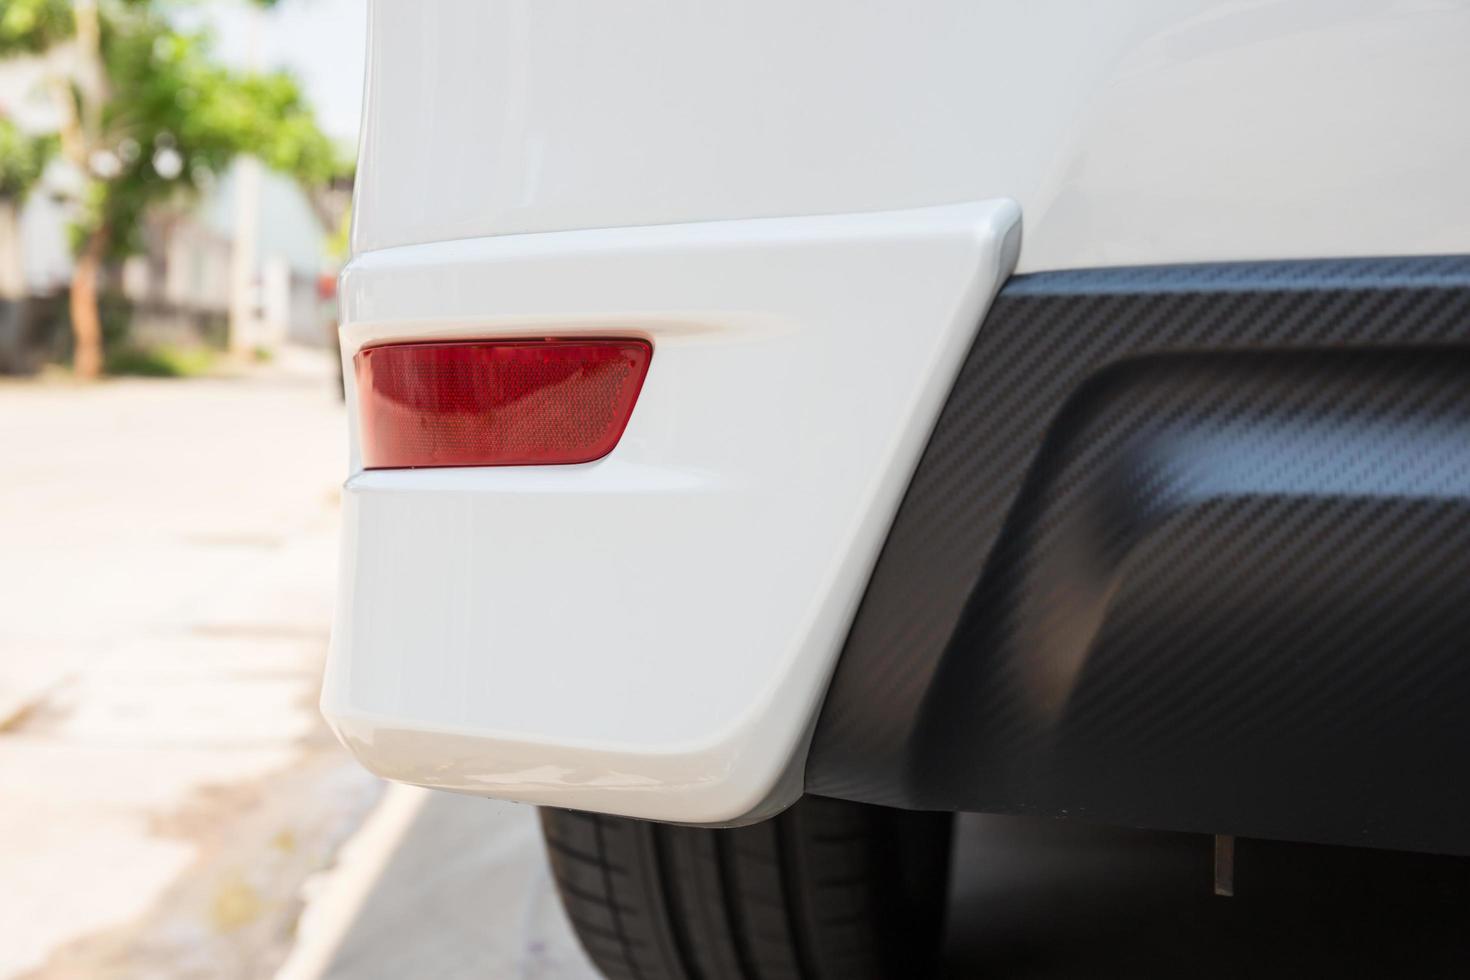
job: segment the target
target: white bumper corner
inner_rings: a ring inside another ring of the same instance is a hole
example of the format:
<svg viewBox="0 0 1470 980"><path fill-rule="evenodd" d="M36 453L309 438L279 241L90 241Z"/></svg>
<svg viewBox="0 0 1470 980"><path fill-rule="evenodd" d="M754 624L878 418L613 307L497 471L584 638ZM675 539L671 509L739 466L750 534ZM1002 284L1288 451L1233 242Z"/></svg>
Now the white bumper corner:
<svg viewBox="0 0 1470 980"><path fill-rule="evenodd" d="M361 346L393 340L509 336L638 335L655 344L648 377L621 444L605 459L577 466L361 471L353 435L353 473L346 486L342 589L321 705L337 732L368 768L396 780L496 797L671 821L729 823L785 805L797 794L805 744L852 616L909 477L990 298L1015 263L1020 210L1004 200L908 211L538 234L400 247L360 255L344 275L343 355L348 361Z"/></svg>

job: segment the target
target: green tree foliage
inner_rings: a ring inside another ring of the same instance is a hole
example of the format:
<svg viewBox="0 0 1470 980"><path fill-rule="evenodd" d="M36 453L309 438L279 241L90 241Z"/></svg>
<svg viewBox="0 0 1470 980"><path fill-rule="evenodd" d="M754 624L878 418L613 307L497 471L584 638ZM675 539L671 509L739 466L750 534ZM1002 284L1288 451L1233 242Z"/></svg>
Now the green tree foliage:
<svg viewBox="0 0 1470 980"><path fill-rule="evenodd" d="M38 53L71 35L74 29L71 0L5 0L0 5L0 58L15 54Z"/></svg>
<svg viewBox="0 0 1470 980"><path fill-rule="evenodd" d="M18 202L23 201L40 176L56 145L54 137L47 136L35 137L21 132L10 120L0 117L0 201L8 200Z"/></svg>
<svg viewBox="0 0 1470 980"><path fill-rule="evenodd" d="M77 248L100 229L107 234L112 256L137 249L141 218L150 205L196 190L223 171L237 154L252 154L271 168L293 176L309 188L326 184L349 169L332 143L321 131L295 80L282 73L250 74L233 71L213 61L205 35L177 33L157 11L144 4L117 5L105 8L101 49L109 93L101 113L101 126L88 160L89 178L85 215L77 229Z"/></svg>
<svg viewBox="0 0 1470 980"><path fill-rule="evenodd" d="M281 72L265 74L231 70L212 59L207 35L177 31L166 16L166 0L0 0L0 55L41 52L61 41L74 41L77 51L69 77L52 79L51 88L62 119L58 145L80 183L79 216L73 230L78 262L71 289L71 312L76 341L78 375L91 376L101 369L102 356L96 292L100 264L139 249L144 216L152 206L183 198L205 186L239 154L251 154L270 167L295 177L311 193L350 173L350 166L320 129L295 80ZM256 0L260 6L273 6L273 0Z"/></svg>

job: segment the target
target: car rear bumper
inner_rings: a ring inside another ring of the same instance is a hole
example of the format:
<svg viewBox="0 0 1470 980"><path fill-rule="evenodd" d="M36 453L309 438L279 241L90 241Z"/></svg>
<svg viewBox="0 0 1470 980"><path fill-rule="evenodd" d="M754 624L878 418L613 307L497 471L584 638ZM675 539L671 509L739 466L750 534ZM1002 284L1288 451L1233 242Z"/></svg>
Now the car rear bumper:
<svg viewBox="0 0 1470 980"><path fill-rule="evenodd" d="M352 407L351 358L365 344L424 339L630 335L653 342L652 364L623 439L607 457L581 465L363 471L354 420L351 476L346 485L343 581L321 706L338 733L369 769L407 782L539 803L668 820L709 823L749 819L785 805L799 795L805 746L839 649L897 504L989 300L1015 263L1020 211L1008 201L907 211L513 236L386 249L359 256L343 275L343 352Z"/></svg>
<svg viewBox="0 0 1470 980"><path fill-rule="evenodd" d="M406 782L525 801L673 821L722 824L760 818L806 792L898 807L1067 815L1135 826L1470 853L1470 795L1457 790L1470 746L1470 414L1470 258L1326 260L1087 270L1014 277L985 311L1014 254L1015 209L1005 203L900 213L509 238L371 253L348 270L344 357L368 343L425 338L631 333L653 340L654 362L623 442L604 460L577 466L361 471L347 481L343 592L322 706L341 737L372 770Z"/></svg>

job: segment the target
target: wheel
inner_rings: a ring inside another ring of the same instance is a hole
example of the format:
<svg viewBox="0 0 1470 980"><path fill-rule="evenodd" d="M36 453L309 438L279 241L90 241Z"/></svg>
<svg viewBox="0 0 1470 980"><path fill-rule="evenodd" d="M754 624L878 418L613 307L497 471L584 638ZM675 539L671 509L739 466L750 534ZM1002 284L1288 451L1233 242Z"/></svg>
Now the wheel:
<svg viewBox="0 0 1470 980"><path fill-rule="evenodd" d="M950 814L913 813L808 796L778 816L753 825L731 829L694 828L546 808L540 813L551 865L565 909L584 948L601 971L612 980L766 980L770 978L918 978L934 969L942 937L951 823Z"/></svg>

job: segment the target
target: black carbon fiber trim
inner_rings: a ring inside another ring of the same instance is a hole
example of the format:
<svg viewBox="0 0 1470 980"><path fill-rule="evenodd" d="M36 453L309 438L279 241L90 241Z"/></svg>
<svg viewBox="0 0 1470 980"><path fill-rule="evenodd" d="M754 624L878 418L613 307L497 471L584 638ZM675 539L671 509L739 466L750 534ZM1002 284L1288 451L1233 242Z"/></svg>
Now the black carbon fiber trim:
<svg viewBox="0 0 1470 980"><path fill-rule="evenodd" d="M906 493L849 637L816 731L807 769L808 790L820 794L906 807L1079 814L1135 825L1470 852L1470 796L1459 777L1470 763L1470 256L1204 265L1048 273L1014 278L995 300Z"/></svg>

